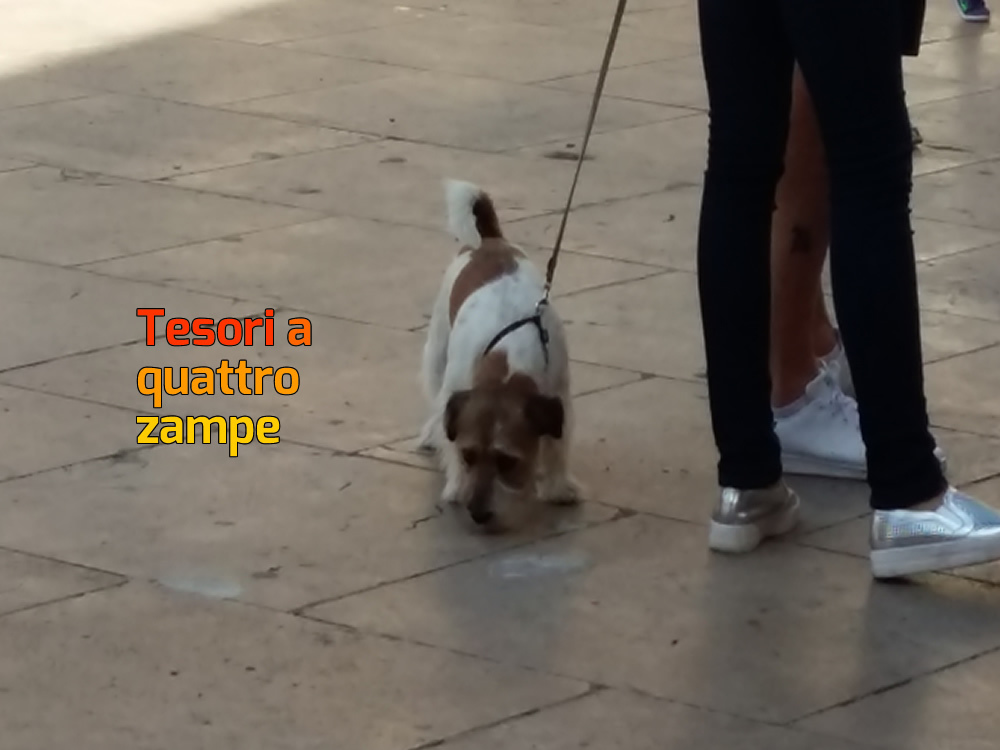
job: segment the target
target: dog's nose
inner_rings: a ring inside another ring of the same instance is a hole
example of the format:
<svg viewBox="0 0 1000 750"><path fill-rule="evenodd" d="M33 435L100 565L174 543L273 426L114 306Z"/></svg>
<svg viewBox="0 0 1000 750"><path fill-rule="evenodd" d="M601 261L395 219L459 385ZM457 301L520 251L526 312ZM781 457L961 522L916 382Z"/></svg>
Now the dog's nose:
<svg viewBox="0 0 1000 750"><path fill-rule="evenodd" d="M484 525L488 524L493 520L494 516L493 512L491 510L484 508L470 508L470 515L475 523L479 525Z"/></svg>

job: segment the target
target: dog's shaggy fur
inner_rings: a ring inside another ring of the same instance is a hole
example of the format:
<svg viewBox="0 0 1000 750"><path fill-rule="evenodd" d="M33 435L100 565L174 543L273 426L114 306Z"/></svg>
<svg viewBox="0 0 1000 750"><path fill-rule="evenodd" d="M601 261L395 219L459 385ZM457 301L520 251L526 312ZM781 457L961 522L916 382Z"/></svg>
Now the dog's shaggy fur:
<svg viewBox="0 0 1000 750"><path fill-rule="evenodd" d="M443 501L463 505L478 525L503 527L518 503L531 499L569 504L578 500L579 488L568 472L567 459L572 427L568 350L563 325L551 304L542 307L542 325L548 336L548 358L537 326L524 325L500 339L487 354L488 345L505 327L533 315L544 291L544 279L522 251L504 238L491 198L479 188L467 182L445 182L448 228L462 246L447 269L433 311L424 350L422 376L431 411L421 436L421 449L437 451L445 474Z"/></svg>

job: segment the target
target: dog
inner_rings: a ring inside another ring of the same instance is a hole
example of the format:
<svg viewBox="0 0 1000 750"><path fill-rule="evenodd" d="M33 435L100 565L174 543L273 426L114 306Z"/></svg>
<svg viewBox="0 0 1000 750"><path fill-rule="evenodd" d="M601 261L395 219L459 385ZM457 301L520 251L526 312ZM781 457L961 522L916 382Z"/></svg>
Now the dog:
<svg viewBox="0 0 1000 750"><path fill-rule="evenodd" d="M568 451L573 427L568 348L563 324L550 302L543 303L545 280L523 251L505 238L491 197L477 186L463 181L445 180L445 197L448 229L462 247L446 270L434 305L423 352L422 381L431 412L420 435L420 450L437 454L445 476L442 502L464 507L475 524L495 531L503 528L526 500L570 505L580 500L580 487L568 470Z"/></svg>

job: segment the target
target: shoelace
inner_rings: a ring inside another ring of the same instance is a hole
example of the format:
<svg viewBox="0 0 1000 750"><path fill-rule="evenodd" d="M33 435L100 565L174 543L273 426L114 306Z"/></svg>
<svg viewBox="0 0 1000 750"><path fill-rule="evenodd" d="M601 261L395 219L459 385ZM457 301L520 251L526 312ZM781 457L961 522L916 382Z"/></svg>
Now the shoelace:
<svg viewBox="0 0 1000 750"><path fill-rule="evenodd" d="M831 373L827 371L824 375L824 382L827 387L822 397L816 400L817 407L823 411L832 413L839 420L853 428L859 427L859 415L856 402L841 391Z"/></svg>

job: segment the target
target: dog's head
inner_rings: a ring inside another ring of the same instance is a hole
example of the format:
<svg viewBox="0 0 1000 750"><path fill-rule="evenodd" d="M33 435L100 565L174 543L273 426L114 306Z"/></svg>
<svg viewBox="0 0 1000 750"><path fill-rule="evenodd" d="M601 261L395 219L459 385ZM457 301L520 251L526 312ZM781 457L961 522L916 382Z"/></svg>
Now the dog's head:
<svg viewBox="0 0 1000 750"><path fill-rule="evenodd" d="M476 523L485 527L502 526L513 505L534 495L540 444L543 437L561 439L565 420L564 407L561 398L539 394L533 381L526 376L515 374L502 383L479 384L470 389L454 393L448 401L443 418L446 437L455 444L462 466L459 499Z"/></svg>

